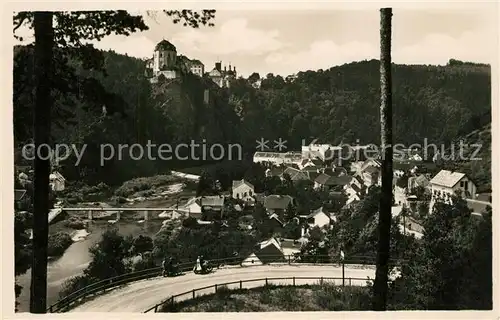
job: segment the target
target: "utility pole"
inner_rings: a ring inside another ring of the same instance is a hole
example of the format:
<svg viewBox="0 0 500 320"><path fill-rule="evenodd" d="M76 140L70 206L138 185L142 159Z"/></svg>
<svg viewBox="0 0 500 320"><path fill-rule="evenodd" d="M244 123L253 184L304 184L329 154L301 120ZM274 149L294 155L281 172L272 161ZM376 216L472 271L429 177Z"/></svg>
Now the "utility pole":
<svg viewBox="0 0 500 320"><path fill-rule="evenodd" d="M340 257L342 265L342 286L345 287L345 256L343 250L340 250Z"/></svg>

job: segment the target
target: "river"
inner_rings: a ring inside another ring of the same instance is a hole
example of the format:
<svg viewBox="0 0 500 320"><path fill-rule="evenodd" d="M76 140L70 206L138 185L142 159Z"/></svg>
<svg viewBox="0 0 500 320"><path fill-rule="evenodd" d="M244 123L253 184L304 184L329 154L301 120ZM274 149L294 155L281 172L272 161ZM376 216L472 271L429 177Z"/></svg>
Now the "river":
<svg viewBox="0 0 500 320"><path fill-rule="evenodd" d="M59 298L59 291L64 281L70 278L81 274L91 260L89 249L92 245L99 241L103 233L109 226L108 221L92 221L86 230L90 233L85 240L74 242L64 253L61 257L48 263L47 286L47 306L53 305ZM161 228L162 220L152 220L142 223L131 221L120 221L114 224L123 236L131 235L135 236L142 235L154 236ZM30 281L31 277L31 270L29 270L23 275L17 277L17 283L23 287L20 297L17 299L19 303L18 312L29 312Z"/></svg>

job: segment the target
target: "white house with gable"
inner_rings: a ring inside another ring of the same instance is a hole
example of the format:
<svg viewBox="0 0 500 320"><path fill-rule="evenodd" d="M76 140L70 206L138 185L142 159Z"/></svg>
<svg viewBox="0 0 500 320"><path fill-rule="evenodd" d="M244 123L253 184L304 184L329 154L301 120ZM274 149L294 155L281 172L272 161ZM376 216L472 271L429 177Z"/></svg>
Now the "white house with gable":
<svg viewBox="0 0 500 320"><path fill-rule="evenodd" d="M441 170L429 183L431 193L430 212L432 212L432 208L434 203L437 199L441 199L445 202L451 203L451 197L458 191L464 199L474 199L476 194L477 187L474 183L466 174L458 172L454 172L447 170Z"/></svg>
<svg viewBox="0 0 500 320"><path fill-rule="evenodd" d="M330 214L323 209L323 207L321 207L313 211L308 215L304 217L311 228L316 226L320 228L330 225L331 221L336 221L336 218L331 216Z"/></svg>
<svg viewBox="0 0 500 320"><path fill-rule="evenodd" d="M53 173L49 175L49 184L52 190L57 192L62 191L65 189L65 179L58 171L54 171Z"/></svg>
<svg viewBox="0 0 500 320"><path fill-rule="evenodd" d="M246 201L251 201L253 200L254 192L254 186L250 183L243 179L241 180L237 180L232 182L232 197L236 199L240 199Z"/></svg>

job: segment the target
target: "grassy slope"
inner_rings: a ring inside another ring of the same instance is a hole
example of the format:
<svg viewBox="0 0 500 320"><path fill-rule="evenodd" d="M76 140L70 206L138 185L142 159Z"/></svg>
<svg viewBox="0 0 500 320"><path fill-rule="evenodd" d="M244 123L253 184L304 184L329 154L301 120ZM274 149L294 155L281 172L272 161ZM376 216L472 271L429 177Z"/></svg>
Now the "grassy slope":
<svg viewBox="0 0 500 320"><path fill-rule="evenodd" d="M253 289L232 290L219 288L218 293L199 297L181 302L172 309L164 310L164 312L259 312L282 311L331 311L354 310L369 310L371 306L370 303L370 289L367 287L346 287L343 291L342 287L326 284L324 285L307 285L294 287L290 286L278 286L270 285Z"/></svg>

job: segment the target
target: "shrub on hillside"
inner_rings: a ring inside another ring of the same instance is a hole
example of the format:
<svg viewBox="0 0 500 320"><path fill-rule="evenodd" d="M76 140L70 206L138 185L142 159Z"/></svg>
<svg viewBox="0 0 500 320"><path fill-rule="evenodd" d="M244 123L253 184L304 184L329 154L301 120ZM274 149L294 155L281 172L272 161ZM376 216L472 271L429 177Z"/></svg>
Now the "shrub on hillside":
<svg viewBox="0 0 500 320"><path fill-rule="evenodd" d="M157 267L157 266L153 257L152 254L144 254L142 258L137 261L132 265L132 269L134 272L139 271L150 269Z"/></svg>
<svg viewBox="0 0 500 320"><path fill-rule="evenodd" d="M59 292L59 298L63 298L89 285L98 281L98 280L90 277L86 275L78 275L67 280L62 284L61 289Z"/></svg>
<svg viewBox="0 0 500 320"><path fill-rule="evenodd" d="M134 179L127 181L120 186L114 193L119 196L126 197L131 195L137 192L146 190L173 183L179 181L179 178L169 175L159 175L151 177L143 177Z"/></svg>
<svg viewBox="0 0 500 320"><path fill-rule="evenodd" d="M52 256L53 257L62 255L64 252L72 243L73 242L69 234L64 232L57 232L57 233L49 235L48 240L48 250L47 252L48 256Z"/></svg>

